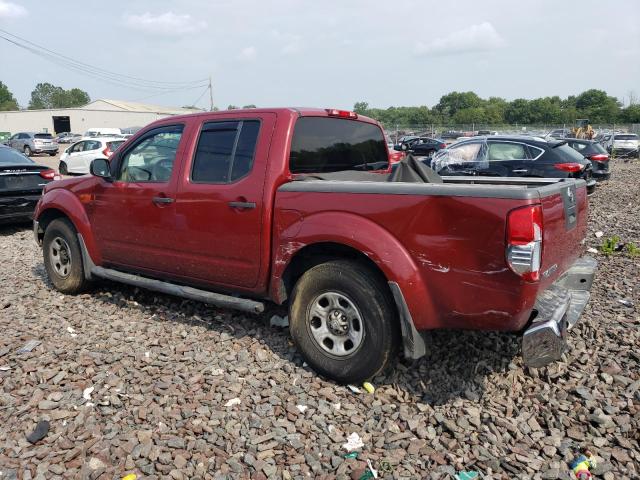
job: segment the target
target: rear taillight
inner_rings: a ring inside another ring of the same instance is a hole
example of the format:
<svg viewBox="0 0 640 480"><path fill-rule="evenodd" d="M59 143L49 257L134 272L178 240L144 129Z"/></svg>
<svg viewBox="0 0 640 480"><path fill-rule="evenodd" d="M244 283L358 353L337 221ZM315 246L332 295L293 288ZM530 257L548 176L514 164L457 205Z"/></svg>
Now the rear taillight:
<svg viewBox="0 0 640 480"><path fill-rule="evenodd" d="M539 281L539 272L541 264L542 238L543 225L542 220L542 209L540 205L519 208L511 211L508 216L507 223L507 251L506 256L508 265L512 271L520 276L526 281Z"/></svg>
<svg viewBox="0 0 640 480"><path fill-rule="evenodd" d="M111 151L109 147L106 147L102 152L103 155L107 157L109 157L111 156L113 152Z"/></svg>
<svg viewBox="0 0 640 480"><path fill-rule="evenodd" d="M326 109L326 111L329 116L333 116L343 118L356 119L358 118L358 114L354 112L350 111L335 109Z"/></svg>
<svg viewBox="0 0 640 480"><path fill-rule="evenodd" d="M47 169L39 172L39 176L47 180L59 180L61 177L52 169Z"/></svg>
<svg viewBox="0 0 640 480"><path fill-rule="evenodd" d="M572 173L578 172L584 169L585 165L578 163L572 162L568 162L570 163L560 163L554 164L554 167L559 170Z"/></svg>
<svg viewBox="0 0 640 480"><path fill-rule="evenodd" d="M596 154L589 157L590 160L602 162L604 161L608 161L609 159L609 155L607 154Z"/></svg>
<svg viewBox="0 0 640 480"><path fill-rule="evenodd" d="M446 148L446 144L442 143L439 145L440 150L441 149L442 149Z"/></svg>

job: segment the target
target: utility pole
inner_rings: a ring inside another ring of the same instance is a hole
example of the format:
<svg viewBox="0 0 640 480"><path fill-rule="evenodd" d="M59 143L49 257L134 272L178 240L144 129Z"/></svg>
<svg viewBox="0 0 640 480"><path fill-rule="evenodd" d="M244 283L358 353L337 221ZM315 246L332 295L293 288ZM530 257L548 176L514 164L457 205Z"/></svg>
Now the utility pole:
<svg viewBox="0 0 640 480"><path fill-rule="evenodd" d="M213 111L213 98L212 83L211 74L209 77L209 87L210 105L210 111Z"/></svg>

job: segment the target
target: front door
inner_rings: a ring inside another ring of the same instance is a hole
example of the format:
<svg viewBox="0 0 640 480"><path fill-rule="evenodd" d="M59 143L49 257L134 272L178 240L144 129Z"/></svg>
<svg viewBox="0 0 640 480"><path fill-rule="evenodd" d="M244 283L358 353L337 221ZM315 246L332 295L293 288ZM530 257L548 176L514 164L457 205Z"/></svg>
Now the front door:
<svg viewBox="0 0 640 480"><path fill-rule="evenodd" d="M110 182L102 180L94 191L94 200L89 210L90 220L94 228L95 238L102 255L104 263L131 269L162 273L172 271L176 244L174 239L175 229L175 203L176 183L184 149L183 124L160 126L147 132L125 150L119 153L113 165L114 181Z"/></svg>
<svg viewBox="0 0 640 480"><path fill-rule="evenodd" d="M176 274L184 275L196 280L217 285L250 288L257 284L262 256L263 236L269 234L270 226L265 220L264 185L272 133L275 125L275 114L261 113L252 115L244 114L204 122L199 125L200 130L191 155L182 172L176 204L178 232L177 240L181 246L182 262Z"/></svg>

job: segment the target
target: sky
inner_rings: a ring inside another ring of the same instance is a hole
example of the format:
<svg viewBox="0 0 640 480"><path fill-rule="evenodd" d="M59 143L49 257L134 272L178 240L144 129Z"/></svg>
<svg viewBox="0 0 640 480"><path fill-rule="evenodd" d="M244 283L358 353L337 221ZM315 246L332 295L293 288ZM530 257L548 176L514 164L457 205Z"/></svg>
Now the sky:
<svg viewBox="0 0 640 480"><path fill-rule="evenodd" d="M182 82L203 85L199 80L212 78L214 105L301 106L351 108L355 102L364 101L375 107L422 105L433 107L446 92L473 90L482 97L527 98L574 95L590 88L602 89L626 103L630 93L640 96L640 0L531 0L523 1L473 0L428 1L422 0L184 0L72 1L0 0L0 28L67 57L119 74L159 82ZM39 82L49 82L67 89L77 87L87 91L92 99L106 98L174 106L194 104L208 109L210 96L204 87L169 90L124 87L53 64L0 38L0 80L8 86L22 106L27 106L31 90Z"/></svg>

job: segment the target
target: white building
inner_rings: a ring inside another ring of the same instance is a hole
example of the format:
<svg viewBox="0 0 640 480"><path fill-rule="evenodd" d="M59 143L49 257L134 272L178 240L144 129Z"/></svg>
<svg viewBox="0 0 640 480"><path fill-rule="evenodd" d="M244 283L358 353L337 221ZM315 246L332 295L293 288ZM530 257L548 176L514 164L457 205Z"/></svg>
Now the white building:
<svg viewBox="0 0 640 480"><path fill-rule="evenodd" d="M169 116L195 112L200 110L159 106L125 101L98 99L82 107L54 109L10 111L0 111L0 132L9 132L14 133L23 131L32 132L44 132L53 133L70 132L82 134L89 128L98 127L114 127L119 128L142 127L158 119Z"/></svg>

